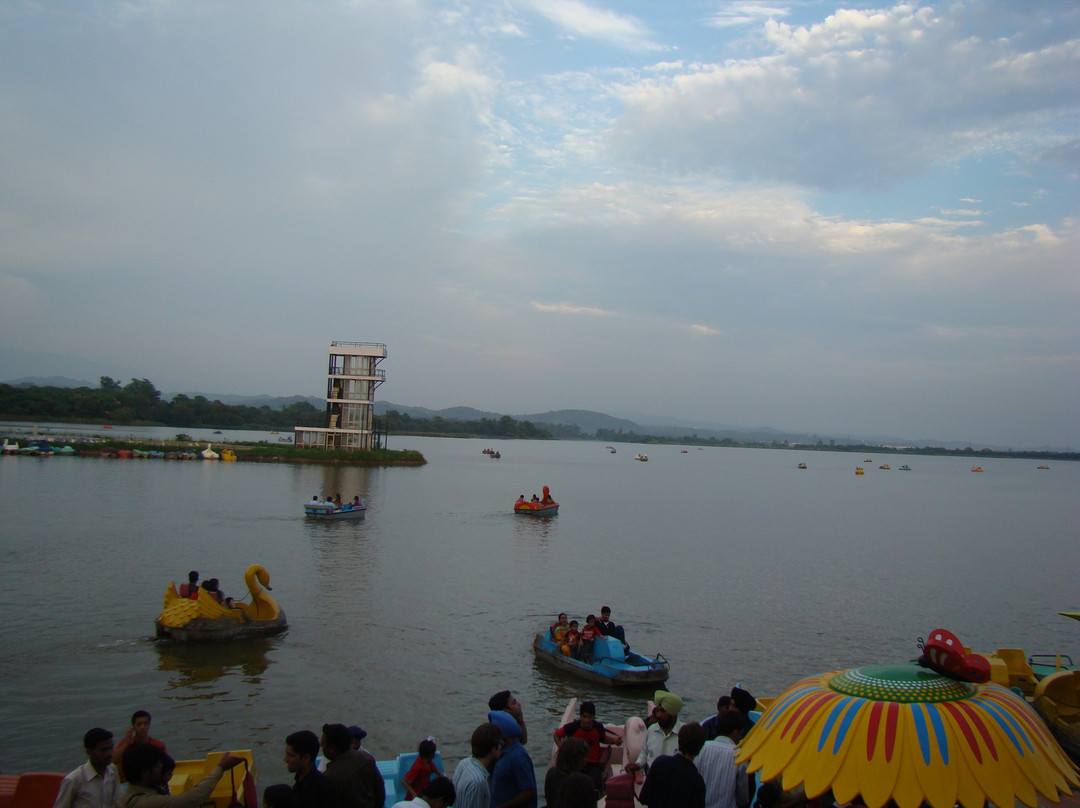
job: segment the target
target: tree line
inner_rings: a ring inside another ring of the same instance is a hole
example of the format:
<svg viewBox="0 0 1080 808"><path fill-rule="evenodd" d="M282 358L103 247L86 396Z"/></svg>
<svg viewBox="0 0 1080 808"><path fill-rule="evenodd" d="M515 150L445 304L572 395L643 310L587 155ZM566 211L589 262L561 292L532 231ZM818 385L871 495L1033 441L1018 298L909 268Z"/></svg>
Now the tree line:
<svg viewBox="0 0 1080 808"><path fill-rule="evenodd" d="M111 377L102 376L98 388L83 387L71 388L44 386L17 387L0 383L0 419L11 420L71 421L127 425L150 425L244 429L291 429L295 426L319 426L325 422L325 413L306 402L297 402L280 409L263 406L230 405L198 395L192 397L179 393L170 400L163 400L161 392L147 379L132 379L126 386Z"/></svg>

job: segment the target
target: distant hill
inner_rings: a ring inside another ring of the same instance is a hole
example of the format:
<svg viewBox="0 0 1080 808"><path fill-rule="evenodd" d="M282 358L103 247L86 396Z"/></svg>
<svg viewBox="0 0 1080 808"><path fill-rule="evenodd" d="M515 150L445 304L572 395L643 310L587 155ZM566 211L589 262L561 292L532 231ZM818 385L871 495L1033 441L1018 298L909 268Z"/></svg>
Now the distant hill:
<svg viewBox="0 0 1080 808"><path fill-rule="evenodd" d="M541 413L512 416L517 420L527 420L535 424L550 424L577 425L585 434L594 435L597 429L621 430L625 432L642 432L642 426L630 420L618 418L599 412L584 410L559 410Z"/></svg>
<svg viewBox="0 0 1080 808"><path fill-rule="evenodd" d="M440 417L450 420L472 421L486 418L496 420L502 417L502 413L483 411L474 408L461 406L435 410L423 407L398 404L391 402L376 400L374 404L374 412L376 416L382 415L391 410L416 418L429 418Z"/></svg>

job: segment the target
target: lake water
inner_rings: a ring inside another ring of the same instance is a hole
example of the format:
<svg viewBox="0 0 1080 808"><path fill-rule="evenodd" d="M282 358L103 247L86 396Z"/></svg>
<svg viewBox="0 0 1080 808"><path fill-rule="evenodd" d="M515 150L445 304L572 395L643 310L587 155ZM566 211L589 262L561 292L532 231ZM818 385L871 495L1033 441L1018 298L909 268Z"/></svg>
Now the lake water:
<svg viewBox="0 0 1080 808"><path fill-rule="evenodd" d="M594 442L525 442L391 437L391 448L418 448L430 462L422 468L368 468L0 456L0 726L4 726L0 771L67 770L82 760L82 732L97 724L122 733L131 712L142 707L154 714L154 732L178 758L199 757L216 748L253 748L264 784L287 779L281 759L285 734L329 722L360 723L370 734L364 744L380 759L413 749L421 738L433 734L448 765L468 754L468 735L484 719L488 695L511 688L525 705L534 762L545 766L550 738L568 697L596 699L601 719L617 723L642 709L649 692L617 692L569 678L533 662L531 638L563 609L579 620L607 603L637 650L671 659L669 688L686 699L684 719L701 719L736 681L757 695L772 695L802 676L856 665L907 660L917 655L916 639L944 626L980 650L1004 646L1080 656L1080 627L1056 612L1079 607L1080 464L984 459L982 474L970 473L971 460L947 458L832 453L620 445L616 455ZM193 569L220 579L226 594L244 594L243 571L251 562L266 565L291 627L278 638L223 646L176 646L151 640L165 586ZM329 523L306 521L300 507L313 493L364 497L370 506L364 521ZM557 517L542 521L512 514L513 500L546 484L563 507ZM480 453L488 444L502 452L499 461Z"/></svg>

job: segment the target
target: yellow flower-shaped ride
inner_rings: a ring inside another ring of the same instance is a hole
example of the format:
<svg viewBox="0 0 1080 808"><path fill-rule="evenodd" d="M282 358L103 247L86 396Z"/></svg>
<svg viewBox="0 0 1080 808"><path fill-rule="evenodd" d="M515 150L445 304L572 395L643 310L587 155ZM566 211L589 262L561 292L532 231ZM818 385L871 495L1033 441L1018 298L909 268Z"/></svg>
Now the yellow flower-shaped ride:
<svg viewBox="0 0 1080 808"><path fill-rule="evenodd" d="M824 674L798 681L777 698L740 745L736 758L765 781L781 776L785 790L803 784L808 797L817 797L831 788L836 801L845 803L860 795L868 808L879 808L891 799L901 808L917 808L925 801L935 808L982 808L987 799L998 806L1012 806L1015 799L1035 808L1038 794L1054 802L1080 784L1076 769L1039 718L1023 699L997 684L973 684L957 681L914 665L880 665Z"/></svg>

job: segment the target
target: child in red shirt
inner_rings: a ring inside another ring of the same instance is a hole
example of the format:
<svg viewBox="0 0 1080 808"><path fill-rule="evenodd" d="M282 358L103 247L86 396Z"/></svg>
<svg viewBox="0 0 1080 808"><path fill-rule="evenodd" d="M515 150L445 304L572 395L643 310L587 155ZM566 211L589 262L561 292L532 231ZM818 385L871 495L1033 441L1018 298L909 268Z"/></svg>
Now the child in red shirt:
<svg viewBox="0 0 1080 808"><path fill-rule="evenodd" d="M580 644L578 657L586 663L591 662L594 641L600 633L599 629L596 624L596 620L595 615L589 614L586 619L586 624L580 633Z"/></svg>
<svg viewBox="0 0 1080 808"><path fill-rule="evenodd" d="M418 750L418 757L403 779L402 783L407 793L406 800L414 800L429 784L432 774L445 778L447 776L434 764L434 758L436 751L436 745L433 738L429 737L419 743Z"/></svg>

